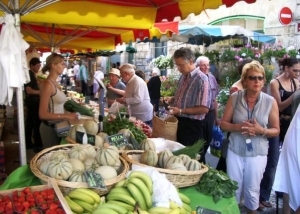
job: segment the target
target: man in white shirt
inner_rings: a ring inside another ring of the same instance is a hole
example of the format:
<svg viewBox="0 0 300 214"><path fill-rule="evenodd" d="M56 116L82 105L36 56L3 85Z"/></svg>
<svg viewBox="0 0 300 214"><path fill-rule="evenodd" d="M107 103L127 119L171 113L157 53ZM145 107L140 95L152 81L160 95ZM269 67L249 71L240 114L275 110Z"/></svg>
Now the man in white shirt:
<svg viewBox="0 0 300 214"><path fill-rule="evenodd" d="M74 61L73 73L74 73L75 88L77 92L80 92L80 84L79 73L80 67L77 61Z"/></svg>
<svg viewBox="0 0 300 214"><path fill-rule="evenodd" d="M94 98L97 99L99 98L99 92L98 94L99 88L100 87L98 82L103 81L104 79L104 74L101 70L103 69L99 66L98 65L97 69L94 74L93 87Z"/></svg>
<svg viewBox="0 0 300 214"><path fill-rule="evenodd" d="M123 64L120 68L121 76L123 81L126 82L125 96L121 98L117 98L116 100L120 103L125 105L129 107L131 112L131 116L135 117L140 120L151 126L152 126L153 111L153 107L150 101L150 98L147 86L144 80L139 77L135 74L135 70L133 65L131 64Z"/></svg>

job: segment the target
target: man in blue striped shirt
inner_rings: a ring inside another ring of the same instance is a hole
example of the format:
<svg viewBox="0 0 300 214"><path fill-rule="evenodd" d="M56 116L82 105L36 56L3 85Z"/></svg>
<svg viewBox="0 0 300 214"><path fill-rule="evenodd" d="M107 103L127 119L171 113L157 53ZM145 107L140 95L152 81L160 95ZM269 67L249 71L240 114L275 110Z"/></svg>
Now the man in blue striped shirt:
<svg viewBox="0 0 300 214"><path fill-rule="evenodd" d="M176 50L173 56L175 64L182 75L179 80L178 87L173 98L169 99L168 100L172 106L170 109L170 114L175 115L178 119L177 141L184 145L188 146L193 144L200 139L203 139L203 121L210 108L211 104L208 77L199 70L199 68L196 68L195 61L195 56L193 52L188 48L181 48ZM172 105L170 101L174 101Z"/></svg>

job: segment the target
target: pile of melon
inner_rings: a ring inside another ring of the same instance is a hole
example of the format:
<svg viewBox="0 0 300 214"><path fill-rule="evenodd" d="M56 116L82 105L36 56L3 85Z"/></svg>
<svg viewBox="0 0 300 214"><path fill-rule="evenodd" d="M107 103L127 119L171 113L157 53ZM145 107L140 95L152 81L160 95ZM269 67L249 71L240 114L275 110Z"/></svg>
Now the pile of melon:
<svg viewBox="0 0 300 214"><path fill-rule="evenodd" d="M104 146L107 142L108 144L107 136L108 138L108 134L104 132L99 132L98 124L93 120L87 120L82 124L84 125L75 125L71 127L68 133L68 137L69 137L75 141L76 141L76 132L79 132L95 136L95 146L100 148ZM133 135L132 132L128 129L121 129L121 130L114 134L123 134L124 136L127 140L129 143L129 138L134 136ZM123 150L129 150L133 149L132 145L130 144L126 145L125 144L122 148L118 148L118 149Z"/></svg>
<svg viewBox="0 0 300 214"><path fill-rule="evenodd" d="M141 150L145 150L141 153L140 158L140 163L155 167L163 168L172 170L181 171L196 171L201 170L201 165L197 160L193 159L192 159L187 155L183 154L176 156L169 150L167 149L158 153L157 153L156 149L155 144L151 139L146 139L141 142L140 147Z"/></svg>
<svg viewBox="0 0 300 214"><path fill-rule="evenodd" d="M39 166L39 170L44 174L51 177L59 180L63 180L73 182L86 182L86 180L84 172L87 171L94 172L99 174L106 180L114 178L123 171L123 164L120 159L119 154L119 150L114 146L96 147L89 144L76 144L68 150L61 150L53 151L47 154L43 158L43 162Z"/></svg>

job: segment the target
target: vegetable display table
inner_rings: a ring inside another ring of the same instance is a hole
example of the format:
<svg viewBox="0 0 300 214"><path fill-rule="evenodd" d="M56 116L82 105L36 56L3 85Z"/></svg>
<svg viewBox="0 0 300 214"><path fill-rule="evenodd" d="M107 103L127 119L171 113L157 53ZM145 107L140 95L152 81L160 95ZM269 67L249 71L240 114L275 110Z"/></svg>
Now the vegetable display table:
<svg viewBox="0 0 300 214"><path fill-rule="evenodd" d="M214 210L219 211L223 214L233 214L240 213L238 205L234 197L228 199L226 198L221 199L217 204L213 202L212 197L204 195L200 193L196 190L195 185L190 187L182 188L179 190L186 195L191 199L191 207L195 210L197 205L206 208ZM40 180L32 173L29 165L25 165L18 168L9 175L7 179L0 187L0 191L9 189L18 188L29 186L41 185Z"/></svg>

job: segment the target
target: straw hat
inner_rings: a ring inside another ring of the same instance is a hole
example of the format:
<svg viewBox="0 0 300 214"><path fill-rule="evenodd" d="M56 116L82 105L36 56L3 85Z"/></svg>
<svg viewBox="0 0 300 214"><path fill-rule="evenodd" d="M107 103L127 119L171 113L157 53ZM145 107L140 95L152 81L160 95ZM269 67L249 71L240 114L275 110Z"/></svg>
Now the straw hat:
<svg viewBox="0 0 300 214"><path fill-rule="evenodd" d="M118 76L119 78L120 76L120 71L118 69L114 68L112 68L109 72L109 74L114 74Z"/></svg>

